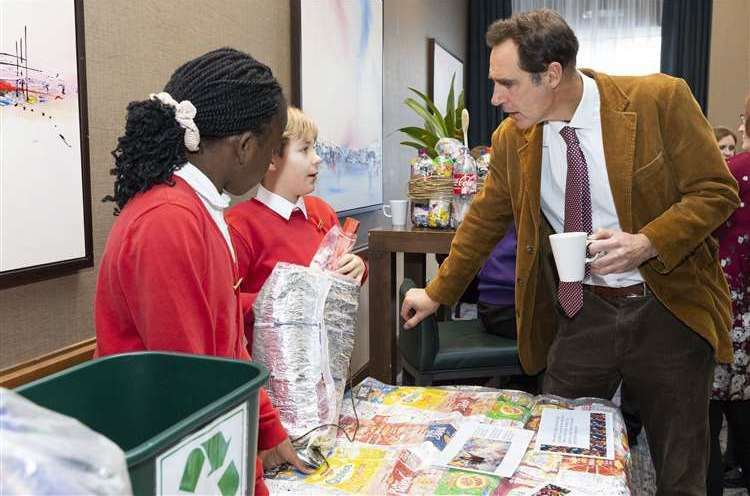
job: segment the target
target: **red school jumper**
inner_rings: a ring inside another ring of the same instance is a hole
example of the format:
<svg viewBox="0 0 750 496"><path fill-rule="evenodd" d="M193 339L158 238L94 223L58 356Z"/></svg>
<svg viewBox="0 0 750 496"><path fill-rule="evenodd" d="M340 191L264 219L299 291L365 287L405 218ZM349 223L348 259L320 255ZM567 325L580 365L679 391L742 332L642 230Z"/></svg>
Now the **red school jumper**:
<svg viewBox="0 0 750 496"><path fill-rule="evenodd" d="M278 262L285 262L305 266L309 265L326 233L334 226L338 224L338 219L332 207L319 197L305 195L304 200L308 218L298 209L293 211L288 221L263 203L256 199L243 202L229 209L225 215L236 254L240 275L243 279L240 287L245 310L245 335L247 339L248 352L252 353L253 323L252 304L261 288ZM367 270L361 280L366 281Z"/></svg>
<svg viewBox="0 0 750 496"><path fill-rule="evenodd" d="M101 262L95 297L95 314L97 345L96 356L138 351L171 351L249 360L243 330L243 317L238 292L234 286L239 277L225 239L195 191L181 178L173 176L174 186L160 184L132 198L123 209L110 232ZM265 391L261 388L259 414L259 449L270 449L286 439L287 435ZM256 495L269 494L262 480L263 472L260 460L256 459Z"/></svg>

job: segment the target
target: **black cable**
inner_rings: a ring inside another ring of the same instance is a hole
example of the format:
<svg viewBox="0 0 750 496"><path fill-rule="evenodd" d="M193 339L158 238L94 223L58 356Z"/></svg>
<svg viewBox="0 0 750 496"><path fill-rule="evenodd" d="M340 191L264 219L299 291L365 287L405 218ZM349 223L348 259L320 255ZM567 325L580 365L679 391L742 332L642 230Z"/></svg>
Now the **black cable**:
<svg viewBox="0 0 750 496"><path fill-rule="evenodd" d="M355 442L359 427L359 422L358 415L356 411L351 374L351 362L349 362L348 369L347 382L349 385L350 394L355 421L355 427L354 434L350 437L345 428L338 424L329 423L327 424L322 424L315 427L306 432L302 435L291 440L292 444L294 444L298 441L306 437L317 430L324 428L333 427L343 432L348 441L351 443ZM325 459L321 452L320 454Z"/></svg>

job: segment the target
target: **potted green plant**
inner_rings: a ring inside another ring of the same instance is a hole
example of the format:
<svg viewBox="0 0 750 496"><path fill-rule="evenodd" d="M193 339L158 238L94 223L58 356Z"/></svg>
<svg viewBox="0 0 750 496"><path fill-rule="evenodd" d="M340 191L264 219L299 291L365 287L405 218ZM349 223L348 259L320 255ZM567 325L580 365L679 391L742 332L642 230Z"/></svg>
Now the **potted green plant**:
<svg viewBox="0 0 750 496"><path fill-rule="evenodd" d="M443 114L428 96L414 88L408 88L422 100L420 101L410 97L405 98L404 103L422 118L424 122L424 127L409 126L400 128L399 131L409 136L410 140L400 142L400 144L418 149L425 149L430 157L434 158L438 155L435 150L435 146L439 139L447 137L461 140L463 135L461 119L461 115L464 108L464 93L462 89L456 103L454 90L455 74L451 80L450 88L446 103L445 113Z"/></svg>

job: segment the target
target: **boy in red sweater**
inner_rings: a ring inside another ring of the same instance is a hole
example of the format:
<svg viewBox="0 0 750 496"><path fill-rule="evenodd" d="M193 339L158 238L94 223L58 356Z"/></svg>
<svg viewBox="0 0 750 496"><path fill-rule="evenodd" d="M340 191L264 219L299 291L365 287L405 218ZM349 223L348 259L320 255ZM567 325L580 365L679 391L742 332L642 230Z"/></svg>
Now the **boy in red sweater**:
<svg viewBox="0 0 750 496"><path fill-rule="evenodd" d="M274 153L270 165L254 199L239 204L229 209L226 215L231 237L237 252L237 260L242 283L240 287L244 299L243 306L248 309L245 315L245 330L249 352L251 352L253 322L252 303L278 261L308 266L324 236L338 221L335 211L321 198L309 195L314 189L321 158L316 154L317 125L298 108L289 107L287 113L287 125L282 137L281 147ZM338 261L338 272L359 282L367 275L364 261L356 255L347 252Z"/></svg>
<svg viewBox="0 0 750 496"><path fill-rule="evenodd" d="M163 92L129 104L125 134L119 138L115 152L114 195L104 199L116 202L115 213L118 217L110 233L102 257L95 299L97 356L143 350L183 352L249 360L243 330L243 317L237 285L239 275L223 211L230 201L227 192L240 196L253 187L265 173L273 151L278 148L286 121L286 104L280 87L269 68L244 53L226 48L215 50L184 64L172 75ZM260 459L269 467L286 461L305 471L263 388L260 393L259 457L256 463L255 495L267 495Z"/></svg>

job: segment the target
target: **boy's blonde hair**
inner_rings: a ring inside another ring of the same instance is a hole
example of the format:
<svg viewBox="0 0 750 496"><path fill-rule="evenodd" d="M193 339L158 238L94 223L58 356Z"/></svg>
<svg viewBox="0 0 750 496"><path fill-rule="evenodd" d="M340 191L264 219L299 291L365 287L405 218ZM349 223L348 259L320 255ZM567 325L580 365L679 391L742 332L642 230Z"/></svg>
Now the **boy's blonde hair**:
<svg viewBox="0 0 750 496"><path fill-rule="evenodd" d="M286 127L283 133L280 145L279 154L283 156L286 147L292 138L297 139L310 141L314 143L317 139L318 134L318 130L317 126L311 118L305 114L298 108L290 106L287 109L287 122Z"/></svg>

